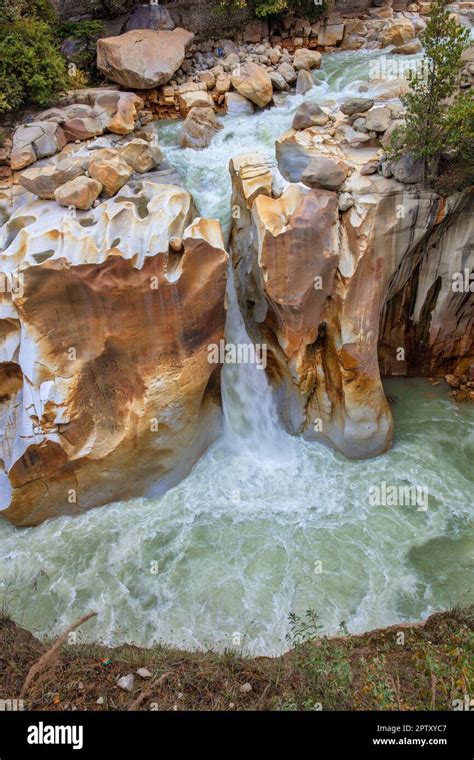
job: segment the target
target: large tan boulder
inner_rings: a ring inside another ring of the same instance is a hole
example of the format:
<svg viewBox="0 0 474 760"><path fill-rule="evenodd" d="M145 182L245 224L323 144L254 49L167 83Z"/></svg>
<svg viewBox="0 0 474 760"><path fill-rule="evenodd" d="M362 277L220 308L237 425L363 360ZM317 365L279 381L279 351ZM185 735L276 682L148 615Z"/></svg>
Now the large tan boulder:
<svg viewBox="0 0 474 760"><path fill-rule="evenodd" d="M88 166L88 170L91 177L101 183L103 187L104 194L109 197L115 195L121 187L127 183L132 173L132 168L120 154L117 150L104 148L94 152Z"/></svg>
<svg viewBox="0 0 474 760"><path fill-rule="evenodd" d="M423 46L421 42L418 38L415 38L395 48L392 52L393 54L408 55L412 55L420 53L423 51Z"/></svg>
<svg viewBox="0 0 474 760"><path fill-rule="evenodd" d="M316 68L320 68L322 56L319 52L304 48L300 48L295 51L293 66L297 71L302 70L311 70Z"/></svg>
<svg viewBox="0 0 474 760"><path fill-rule="evenodd" d="M415 29L413 23L407 19L397 19L396 21L390 22L386 28L381 31L379 38L382 47L386 47L390 45L400 46L407 42L415 37Z"/></svg>
<svg viewBox="0 0 474 760"><path fill-rule="evenodd" d="M76 162L66 159L59 163L60 164L38 168L35 167L27 169L19 175L19 182L25 189L43 199L53 199L55 191L59 186L68 182L85 173L85 169L80 162Z"/></svg>
<svg viewBox="0 0 474 760"><path fill-rule="evenodd" d="M250 61L236 67L232 72L231 81L233 86L239 94L248 99L260 107L264 107L272 100L273 94L273 89L271 80L266 70L261 66Z"/></svg>
<svg viewBox="0 0 474 760"><path fill-rule="evenodd" d="M97 64L100 71L108 78L124 86L139 89L150 89L164 84L170 80L175 72L179 69L184 59L186 48L191 42L195 35L179 27L171 31L133 30L118 36L100 39L97 43Z"/></svg>
<svg viewBox="0 0 474 760"><path fill-rule="evenodd" d="M179 95L178 102L181 115L185 118L191 109L196 107L215 108L215 104L210 94L206 91L200 90L195 90L197 91L186 92Z"/></svg>
<svg viewBox="0 0 474 760"><path fill-rule="evenodd" d="M186 148L201 149L207 147L214 136L223 126L216 117L214 109L210 108L192 108L189 112L183 124L179 137L179 143L181 147Z"/></svg>
<svg viewBox="0 0 474 760"><path fill-rule="evenodd" d="M55 199L59 205L69 207L74 207L81 210L89 210L102 192L102 184L94 179L85 176L81 176L72 180L57 188L54 194Z"/></svg>
<svg viewBox="0 0 474 760"><path fill-rule="evenodd" d="M158 145L154 145L143 139L136 138L132 140L124 147L120 149L120 155L133 170L140 173L145 173L157 167L161 162L163 157Z"/></svg>
<svg viewBox="0 0 474 760"><path fill-rule="evenodd" d="M197 217L190 194L179 187L143 180L138 192L125 189L119 200L111 199L75 217L52 201L35 201L16 212L7 224L0 248L0 269L8 272L22 262L23 294L1 293L0 350L5 363L0 374L0 516L20 526L34 525L62 514L76 515L92 507L148 494L154 488L162 491L182 479L221 430L221 413L218 393L220 365L210 363L208 347L224 339L227 258L219 222Z"/></svg>

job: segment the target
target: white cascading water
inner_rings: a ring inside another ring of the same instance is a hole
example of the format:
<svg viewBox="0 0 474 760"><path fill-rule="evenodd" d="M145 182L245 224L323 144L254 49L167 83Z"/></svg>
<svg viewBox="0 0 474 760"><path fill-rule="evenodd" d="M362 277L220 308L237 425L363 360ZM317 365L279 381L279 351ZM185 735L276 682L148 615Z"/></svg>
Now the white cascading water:
<svg viewBox="0 0 474 760"><path fill-rule="evenodd" d="M275 402L265 372L265 361L261 361L260 353L253 349L253 344L247 332L239 306L236 291L232 266L229 266L227 293L227 315L225 333L226 343L234 348L251 346L249 353L251 361L245 362L225 363L222 372L222 400L225 422L225 432L226 442L236 450L243 449L277 461L283 456L288 460L291 448L291 439L283 430L279 424Z"/></svg>
<svg viewBox="0 0 474 760"><path fill-rule="evenodd" d="M44 636L57 635L88 610L96 610L99 616L81 629L80 636L113 644L129 641L146 646L158 641L187 648L236 648L252 654L276 654L287 648L288 612L315 609L326 632L335 632L342 620L354 632L424 617L434 611L470 601L473 592L472 461L474 454L474 408L453 405L442 387L432 388L423 380L390 380L386 391L397 400L394 407L396 438L392 451L373 460L353 462L319 444L310 444L286 434L279 426L272 396L264 372L253 364L225 364L222 373L225 433L196 464L187 478L159 498L138 498L92 510L76 518L59 518L22 531L0 519L0 607L5 606L19 623ZM203 216L220 219L227 230L230 219L228 159L247 150L261 150L269 161L274 159L274 140L289 127L302 95L289 95L284 105L246 117L223 117L223 128L205 151L180 150L176 141L179 124L163 124L157 133L171 163L177 168ZM358 93L359 86L369 79L369 65L386 53L357 51L325 57L314 88L303 97L329 106ZM369 506L368 487L381 481L402 486L426 485L431 496L427 512L408 507ZM230 277L226 339L229 344L249 344Z"/></svg>

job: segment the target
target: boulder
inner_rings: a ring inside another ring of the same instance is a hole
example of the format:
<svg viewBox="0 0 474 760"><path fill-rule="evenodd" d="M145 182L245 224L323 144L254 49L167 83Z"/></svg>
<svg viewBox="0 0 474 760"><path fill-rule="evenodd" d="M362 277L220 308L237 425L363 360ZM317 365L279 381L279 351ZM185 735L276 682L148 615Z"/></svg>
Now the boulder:
<svg viewBox="0 0 474 760"><path fill-rule="evenodd" d="M388 22L387 27L382 30L379 36L381 47L386 47L390 45L394 45L398 46L402 45L415 37L415 29L413 23L407 19L397 19L395 22Z"/></svg>
<svg viewBox="0 0 474 760"><path fill-rule="evenodd" d="M125 31L149 29L157 31L162 30L174 30L175 25L167 9L155 3L149 3L136 6L127 21Z"/></svg>
<svg viewBox="0 0 474 760"><path fill-rule="evenodd" d="M279 91L285 91L289 89L289 85L283 77L278 71L270 70L269 74L272 84L274 90Z"/></svg>
<svg viewBox="0 0 474 760"><path fill-rule="evenodd" d="M202 149L208 146L216 132L224 127L217 119L213 108L192 108L189 112L183 124L179 137L179 143L182 148Z"/></svg>
<svg viewBox="0 0 474 760"><path fill-rule="evenodd" d="M345 27L344 23L337 23L335 24L321 24L318 35L318 46L334 46L343 40Z"/></svg>
<svg viewBox="0 0 474 760"><path fill-rule="evenodd" d="M320 188L330 190L337 190L345 180L347 176L347 169L339 162L332 158L324 156L318 156L313 158L303 172L301 181L310 188Z"/></svg>
<svg viewBox="0 0 474 760"><path fill-rule="evenodd" d="M150 144L148 141L137 138L132 140L124 147L120 149L120 155L133 170L140 173L145 173L157 167L162 162L163 156L158 146Z"/></svg>
<svg viewBox="0 0 474 760"><path fill-rule="evenodd" d="M249 61L248 61L233 70L231 77L232 84L238 93L250 100L258 106L263 107L272 101L273 91L272 83L267 71L261 66Z"/></svg>
<svg viewBox="0 0 474 760"><path fill-rule="evenodd" d="M291 85L295 83L297 79L297 74L294 68L288 62L284 62L278 66L277 72L281 75L288 85Z"/></svg>
<svg viewBox="0 0 474 760"><path fill-rule="evenodd" d="M29 165L42 158L48 157L53 155L64 147L67 141L64 133L60 126L55 122L51 121L38 121L18 127L14 133L12 150L11 155L11 170L16 171L25 168Z"/></svg>
<svg viewBox="0 0 474 760"><path fill-rule="evenodd" d="M104 194L108 197L115 195L120 188L127 183L132 173L132 169L118 151L113 149L102 149L94 152L88 166L88 170L91 177L102 184Z"/></svg>
<svg viewBox="0 0 474 760"><path fill-rule="evenodd" d="M296 130L301 130L315 126L325 126L329 120L329 116L315 103L307 102L302 104L297 108L292 124L292 128Z"/></svg>
<svg viewBox="0 0 474 760"><path fill-rule="evenodd" d="M87 140L93 137L102 135L104 130L99 120L96 116L86 116L69 119L61 125L68 141L83 140Z"/></svg>
<svg viewBox="0 0 474 760"><path fill-rule="evenodd" d="M392 140L394 134L397 129L402 129L405 125L405 119L393 119L390 123L387 129L381 138L380 142L384 148L389 148L391 144Z"/></svg>
<svg viewBox="0 0 474 760"><path fill-rule="evenodd" d="M79 176L57 188L54 194L54 198L59 205L69 207L74 207L83 210L87 210L91 208L99 196L102 191L102 184L97 180L83 176Z"/></svg>
<svg viewBox="0 0 474 760"><path fill-rule="evenodd" d="M182 115L184 119L192 108L215 108L214 102L211 96L207 90L205 91L200 90L198 91L187 92L179 95L178 102L181 115Z"/></svg>
<svg viewBox="0 0 474 760"><path fill-rule="evenodd" d="M236 92L229 92L225 94L225 108L227 113L239 115L244 114L252 114L254 111L254 104Z"/></svg>
<svg viewBox="0 0 474 760"><path fill-rule="evenodd" d="M217 76L215 86L216 91L220 95L224 94L230 91L231 87L231 79L229 74L224 73Z"/></svg>
<svg viewBox="0 0 474 760"><path fill-rule="evenodd" d="M349 35L345 34L343 42L341 46L342 50L357 50L361 48L365 45L366 41L365 37L360 35L354 34Z"/></svg>
<svg viewBox="0 0 474 760"><path fill-rule="evenodd" d="M352 98L343 102L340 107L341 112L346 115L351 116L357 113L363 113L367 111L373 107L374 103L373 99L363 98Z"/></svg>
<svg viewBox="0 0 474 760"><path fill-rule="evenodd" d="M314 84L313 78L311 74L308 70L301 69L298 74L297 82L296 87L296 92L300 94L304 94L312 88Z"/></svg>
<svg viewBox="0 0 474 760"><path fill-rule="evenodd" d="M340 124L336 130L335 136L337 140L341 142L341 144L356 148L360 148L367 147L367 144L371 142L371 137L367 134L360 132L346 124Z"/></svg>
<svg viewBox="0 0 474 760"><path fill-rule="evenodd" d="M361 167L360 172L361 176L368 176L376 173L378 169L379 165L379 160L372 160L366 164Z"/></svg>
<svg viewBox="0 0 474 760"><path fill-rule="evenodd" d="M215 87L216 77L209 71L202 71L197 74L199 79L206 87L206 89L211 90Z"/></svg>
<svg viewBox="0 0 474 760"><path fill-rule="evenodd" d="M74 162L67 159L56 165L39 168L34 168L26 169L19 177L19 182L25 189L43 199L54 199L55 190L60 186L68 182L85 173L85 168L78 162Z"/></svg>
<svg viewBox="0 0 474 760"><path fill-rule="evenodd" d="M399 98L409 90L409 83L404 77L391 80L378 80L377 82L373 80L370 83L370 87L374 94L374 96L377 101L384 100L391 100Z"/></svg>
<svg viewBox="0 0 474 760"><path fill-rule="evenodd" d="M99 39L97 43L97 65L100 71L108 78L126 87L146 90L160 86L168 82L180 67L185 57L186 48L191 42L195 35L179 27L171 31L133 30L119 36Z"/></svg>
<svg viewBox="0 0 474 760"><path fill-rule="evenodd" d="M120 92L112 90L106 90L98 94L94 99L94 109L97 113L102 125L106 130L116 134L124 135L129 134L134 131L139 110L143 109L144 103L142 99L134 93L126 92Z"/></svg>
<svg viewBox="0 0 474 760"><path fill-rule="evenodd" d="M385 132L389 125L391 118L391 110L387 107L383 106L383 107L374 108L367 113L365 124L366 129L370 131L381 132Z"/></svg>
<svg viewBox="0 0 474 760"><path fill-rule="evenodd" d="M420 159L415 159L412 153L406 153L399 158L398 160L390 162L390 169L394 177L401 183L407 184L420 183L423 179L423 161Z"/></svg>
<svg viewBox="0 0 474 760"><path fill-rule="evenodd" d="M297 70L311 70L315 68L320 68L322 56L319 52L304 48L300 48L295 51L293 66Z"/></svg>
<svg viewBox="0 0 474 760"><path fill-rule="evenodd" d="M392 52L394 54L408 55L412 55L420 53L423 51L423 46L421 42L418 38L416 38L407 42L402 45L396 47Z"/></svg>

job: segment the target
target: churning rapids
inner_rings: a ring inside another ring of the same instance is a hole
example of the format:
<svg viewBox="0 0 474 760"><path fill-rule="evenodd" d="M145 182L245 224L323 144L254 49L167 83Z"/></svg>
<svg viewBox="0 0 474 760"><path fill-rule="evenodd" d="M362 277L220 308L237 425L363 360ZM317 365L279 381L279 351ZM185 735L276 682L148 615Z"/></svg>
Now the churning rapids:
<svg viewBox="0 0 474 760"><path fill-rule="evenodd" d="M81 638L115 644L128 641L147 646L158 641L186 648L237 648L251 654L278 654L287 648L288 612L315 609L326 632L334 632L343 620L351 632L424 617L434 611L471 601L474 588L472 510L474 442L474 408L453 405L442 386L432 387L425 380L390 380L386 384L387 393L394 398L395 442L392 451L374 460L353 462L319 444L309 444L281 430L264 373L252 365L224 365L223 374L224 433L195 466L187 478L160 498L140 498L90 511L77 518L58 518L31 529L18 529L0 520L0 600L17 622L42 636L56 635L89 609L98 611L98 618L81 629ZM224 128L204 151L181 150L176 146L177 124L158 125L159 140L192 194L203 216L218 217L228 228L230 185L227 166L230 158L244 151L258 150L274 161L274 141L289 125L302 96L290 95L284 104L248 117L223 117ZM371 62L381 54L359 52L325 56L322 69L314 74L318 85L304 97L329 105L357 92L358 83L369 78ZM428 510L410 506L370 506L369 487L383 482L397 486L424 486L429 492ZM230 282L227 340L249 343Z"/></svg>

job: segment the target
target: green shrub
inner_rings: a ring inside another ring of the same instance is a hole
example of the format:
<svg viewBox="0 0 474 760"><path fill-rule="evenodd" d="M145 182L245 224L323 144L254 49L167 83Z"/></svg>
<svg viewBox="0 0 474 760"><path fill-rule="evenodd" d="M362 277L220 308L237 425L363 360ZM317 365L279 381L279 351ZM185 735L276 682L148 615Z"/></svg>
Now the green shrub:
<svg viewBox="0 0 474 760"><path fill-rule="evenodd" d="M0 13L0 112L14 110L26 103L32 103L44 107L50 105L56 95L67 86L66 68L64 60L56 47L54 37L55 14L47 0L5 0Z"/></svg>
<svg viewBox="0 0 474 760"><path fill-rule="evenodd" d="M396 131L393 136L391 154L396 157L407 151L423 161L425 182L437 189L441 189L438 179L448 166L455 169L456 178L453 183L463 185L462 173L467 181L472 180L472 156L474 148L473 126L474 118L474 101L472 95L463 93L458 88L458 77L462 66L461 55L469 43L469 31L452 20L446 6L446 0L435 0L432 4L430 19L421 37L426 53L423 69L409 75L410 91L401 98L406 108L405 127Z"/></svg>
<svg viewBox="0 0 474 760"><path fill-rule="evenodd" d="M317 4L312 0L254 0L253 6L256 18L264 18L270 16L277 16L286 11L291 11L312 21L322 15L328 8L331 0L322 0ZM219 8L223 11L229 11L247 7L247 0L218 0Z"/></svg>

